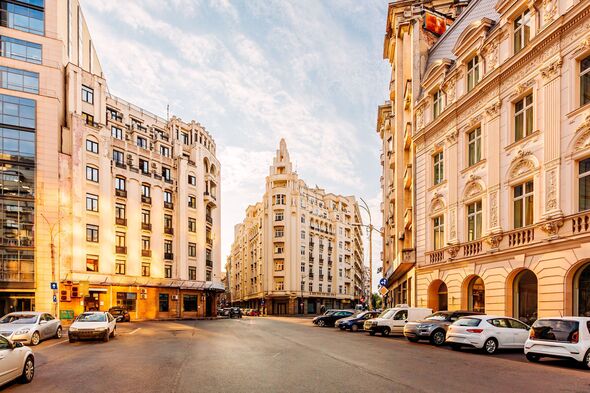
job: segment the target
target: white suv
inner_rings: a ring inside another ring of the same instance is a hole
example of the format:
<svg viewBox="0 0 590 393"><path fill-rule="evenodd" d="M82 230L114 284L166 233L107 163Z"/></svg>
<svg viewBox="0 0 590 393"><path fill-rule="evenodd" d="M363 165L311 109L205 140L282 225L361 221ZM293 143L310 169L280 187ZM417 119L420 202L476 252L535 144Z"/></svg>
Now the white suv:
<svg viewBox="0 0 590 393"><path fill-rule="evenodd" d="M366 320L363 327L372 337L379 331L383 336L387 336L391 333L398 334L403 334L403 330L406 323L416 321L424 318L432 313L432 309L428 308L421 308L409 307L406 305L399 305L394 308L385 309L377 318Z"/></svg>
<svg viewBox="0 0 590 393"><path fill-rule="evenodd" d="M541 357L564 358L574 359L583 363L586 368L590 368L590 317L556 317L554 318L545 318L537 320L532 327L529 338L526 342L524 348L525 355L529 361L535 362L539 361Z"/></svg>

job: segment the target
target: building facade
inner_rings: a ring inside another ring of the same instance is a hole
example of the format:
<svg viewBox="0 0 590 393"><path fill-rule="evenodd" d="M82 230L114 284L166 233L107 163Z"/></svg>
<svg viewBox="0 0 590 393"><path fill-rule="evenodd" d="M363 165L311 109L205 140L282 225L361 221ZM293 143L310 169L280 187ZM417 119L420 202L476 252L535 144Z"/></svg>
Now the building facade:
<svg viewBox="0 0 590 393"><path fill-rule="evenodd" d="M312 314L320 312L320 308L350 308L357 304L363 293L363 249L360 212L355 197L334 195L316 187L309 188L293 169L285 141L281 141L266 181L266 191L261 202L247 207L245 221L235 226L235 234L228 265L228 273L232 303L262 310L269 314Z"/></svg>
<svg viewBox="0 0 590 393"><path fill-rule="evenodd" d="M85 310L104 309L119 305L128 307L134 319L192 317L214 315L217 291L221 290L219 189L220 167L215 155L215 143L209 133L197 122L186 123L175 117L163 119L110 94L78 1L37 0L23 1L2 1L1 54L6 74L2 78L2 126L3 134L1 203L3 239L0 248L2 270L0 302L0 312L19 310L45 310L69 318ZM52 282L59 284L57 290L50 287Z"/></svg>
<svg viewBox="0 0 590 393"><path fill-rule="evenodd" d="M542 2L476 0L471 2L429 49L420 73L419 87L412 101L413 111L412 141L414 145L415 188L416 276L415 304L436 309L468 309L512 316L530 324L538 317L561 315L590 315L590 257L588 171L590 160L590 1L552 1Z"/></svg>

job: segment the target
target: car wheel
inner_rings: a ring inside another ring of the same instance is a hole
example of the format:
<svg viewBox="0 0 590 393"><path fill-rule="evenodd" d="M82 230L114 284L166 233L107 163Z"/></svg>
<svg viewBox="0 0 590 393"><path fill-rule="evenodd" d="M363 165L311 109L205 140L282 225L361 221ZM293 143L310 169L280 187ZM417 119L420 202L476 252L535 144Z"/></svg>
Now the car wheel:
<svg viewBox="0 0 590 393"><path fill-rule="evenodd" d="M318 321L317 325L321 327L324 327L325 325L325 321L321 320L319 321Z"/></svg>
<svg viewBox="0 0 590 393"><path fill-rule="evenodd" d="M420 340L418 338L414 337L406 337L408 341L413 342L411 343L416 343Z"/></svg>
<svg viewBox="0 0 590 393"><path fill-rule="evenodd" d="M382 336L389 336L390 332L390 329L387 327L385 327L382 331Z"/></svg>
<svg viewBox="0 0 590 393"><path fill-rule="evenodd" d="M527 360L531 362L537 362L539 361L541 357L539 355L531 353L527 353L526 356Z"/></svg>
<svg viewBox="0 0 590 393"><path fill-rule="evenodd" d="M110 336L112 338L114 338L116 335L116 328L114 328Z"/></svg>
<svg viewBox="0 0 590 393"><path fill-rule="evenodd" d="M20 382L24 384L29 383L33 380L34 376L34 360L33 356L28 356L25 361L23 368L23 371L21 375Z"/></svg>
<svg viewBox="0 0 590 393"><path fill-rule="evenodd" d="M39 344L40 340L40 336L38 332L36 330L31 337L30 344L33 346L35 346Z"/></svg>
<svg viewBox="0 0 590 393"><path fill-rule="evenodd" d="M372 336L375 336L376 332L373 330L368 333Z"/></svg>
<svg viewBox="0 0 590 393"><path fill-rule="evenodd" d="M586 369L590 369L590 348L586 353L584 357L583 364L583 365Z"/></svg>
<svg viewBox="0 0 590 393"><path fill-rule="evenodd" d="M59 325L54 336L55 338L60 339L62 336L62 327L60 326Z"/></svg>
<svg viewBox="0 0 590 393"><path fill-rule="evenodd" d="M359 328L358 327L356 324L353 324L351 327L351 331L353 332L357 332Z"/></svg>
<svg viewBox="0 0 590 393"><path fill-rule="evenodd" d="M440 346L444 344L446 336L444 331L442 330L437 330L432 333L430 337L430 341L433 345L438 346Z"/></svg>
<svg viewBox="0 0 590 393"><path fill-rule="evenodd" d="M451 348L453 351L457 351L461 350L461 345L459 344L451 344Z"/></svg>
<svg viewBox="0 0 590 393"><path fill-rule="evenodd" d="M488 338L484 343L483 349L485 353L490 355L494 354L497 350L498 348L498 344L495 338Z"/></svg>
<svg viewBox="0 0 590 393"><path fill-rule="evenodd" d="M107 329L107 332L105 332L103 339L104 342L108 342L110 337L110 334Z"/></svg>

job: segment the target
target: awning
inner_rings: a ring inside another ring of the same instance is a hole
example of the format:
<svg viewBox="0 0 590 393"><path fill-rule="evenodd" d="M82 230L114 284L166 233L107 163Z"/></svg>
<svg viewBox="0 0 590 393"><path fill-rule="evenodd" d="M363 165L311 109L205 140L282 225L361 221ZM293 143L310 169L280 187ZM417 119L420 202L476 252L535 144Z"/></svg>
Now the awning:
<svg viewBox="0 0 590 393"><path fill-rule="evenodd" d="M401 278L407 273L415 266L415 262L401 262L396 268L388 279L388 287L390 287L393 283Z"/></svg>

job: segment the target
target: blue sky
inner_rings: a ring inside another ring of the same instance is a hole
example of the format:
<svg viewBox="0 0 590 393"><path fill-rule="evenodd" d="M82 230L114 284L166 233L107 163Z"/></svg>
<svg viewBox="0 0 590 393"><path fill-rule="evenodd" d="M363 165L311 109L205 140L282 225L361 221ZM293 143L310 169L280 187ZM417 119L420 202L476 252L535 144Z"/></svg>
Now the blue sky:
<svg viewBox="0 0 590 393"><path fill-rule="evenodd" d="M377 107L386 99L390 68L381 56L387 9L387 0L235 0L169 0L165 8L162 0L81 0L82 5L111 93L164 117L169 103L171 113L187 121L194 119L206 127L216 141L222 179L222 266L231 245L234 225L243 219L245 208L260 199L264 191L264 180L281 137L285 138L292 158L301 177L311 186L316 184L330 192L363 197L371 205L374 219L380 227L379 138L375 131ZM374 256L378 256L380 246L376 240Z"/></svg>

